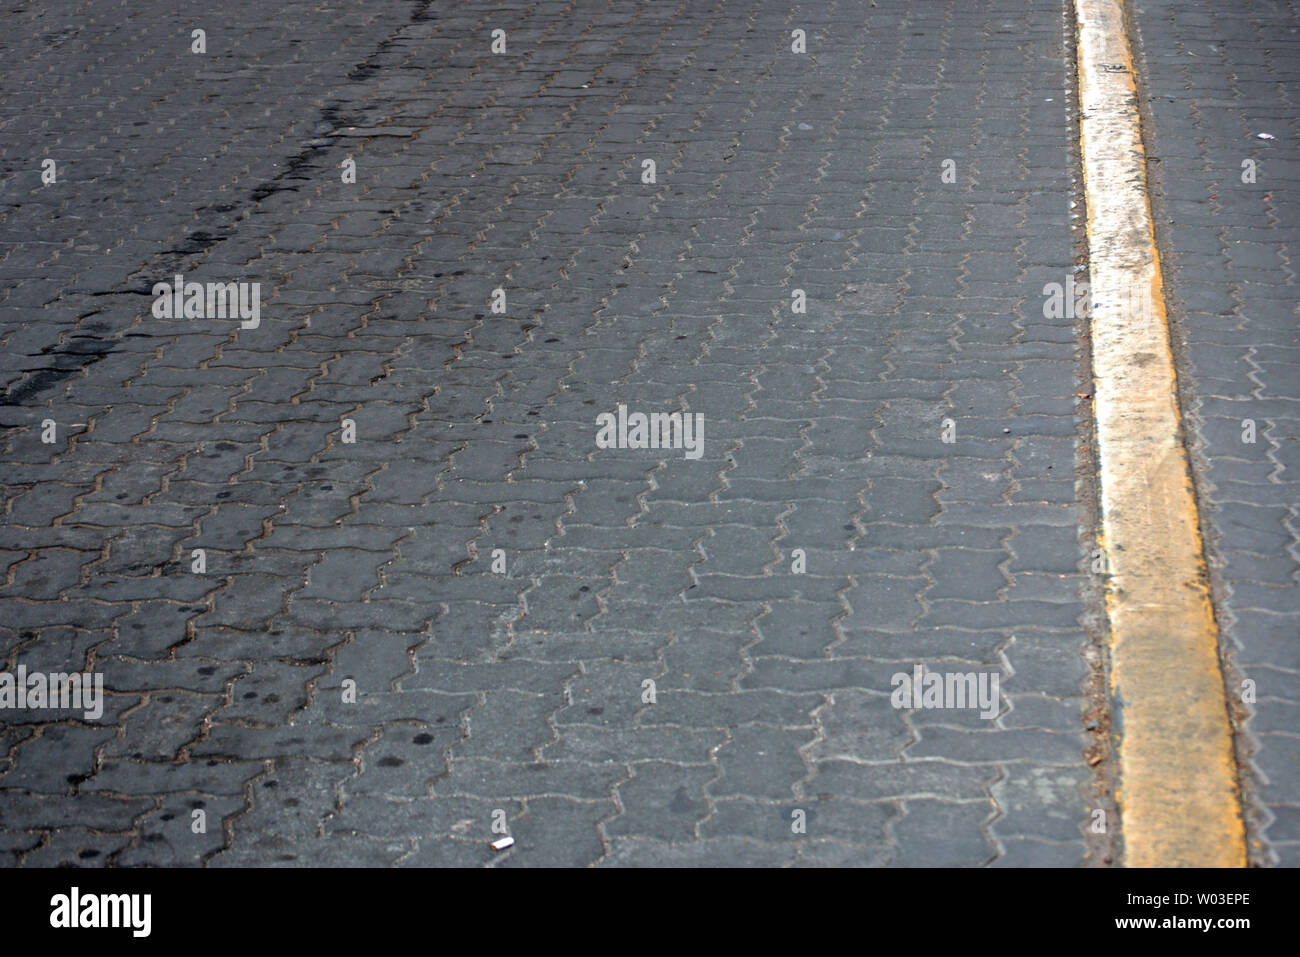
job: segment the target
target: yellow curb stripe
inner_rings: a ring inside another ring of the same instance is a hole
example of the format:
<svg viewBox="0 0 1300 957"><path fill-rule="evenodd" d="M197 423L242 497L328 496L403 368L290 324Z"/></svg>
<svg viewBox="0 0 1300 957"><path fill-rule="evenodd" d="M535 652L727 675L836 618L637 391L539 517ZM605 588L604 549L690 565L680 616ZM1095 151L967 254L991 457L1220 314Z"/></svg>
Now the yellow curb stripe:
<svg viewBox="0 0 1300 957"><path fill-rule="evenodd" d="M1245 866L1245 844L1232 740L1194 496L1181 427L1159 259L1152 227L1133 68L1121 0L1075 0L1084 173L1091 284L1091 330L1103 545L1108 568L1106 601L1110 623L1111 693L1119 709L1119 802L1127 866Z"/></svg>

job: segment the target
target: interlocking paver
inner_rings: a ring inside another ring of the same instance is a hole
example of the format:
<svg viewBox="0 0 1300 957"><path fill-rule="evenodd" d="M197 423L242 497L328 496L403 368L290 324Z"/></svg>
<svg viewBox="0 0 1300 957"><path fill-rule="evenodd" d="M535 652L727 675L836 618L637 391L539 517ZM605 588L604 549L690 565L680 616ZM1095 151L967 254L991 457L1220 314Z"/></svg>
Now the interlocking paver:
<svg viewBox="0 0 1300 957"><path fill-rule="evenodd" d="M102 722L42 720L0 760L0 835L5 863L248 865L882 865L1095 862L1112 848L1085 828L1105 786L1087 766L1088 665L1095 596L1087 571L1089 513L1072 484L1081 420L1077 321L1040 316L1040 289L1073 267L1070 88L1061 0L831 3L809 10L765 1L720 11L700 2L405 5L332 12L290 2L272 24L243 1L202 13L209 52L189 53L189 16L143 0L107 32L78 26L56 43L23 11L5 34L7 171L0 220L1 433L6 667L40 660L102 673L112 701ZM915 664L1002 677L998 718L893 707L892 677ZM261 282L261 322L153 316L151 288L180 272L190 281ZM597 414L630 410L704 415L701 449L597 448ZM485 848L498 809L518 843L502 856ZM60 163L57 183L40 184L44 156ZM59 424L56 444L39 441L43 418ZM793 29L807 31L808 52L790 52ZM490 52L494 28L507 31L507 53Z"/></svg>

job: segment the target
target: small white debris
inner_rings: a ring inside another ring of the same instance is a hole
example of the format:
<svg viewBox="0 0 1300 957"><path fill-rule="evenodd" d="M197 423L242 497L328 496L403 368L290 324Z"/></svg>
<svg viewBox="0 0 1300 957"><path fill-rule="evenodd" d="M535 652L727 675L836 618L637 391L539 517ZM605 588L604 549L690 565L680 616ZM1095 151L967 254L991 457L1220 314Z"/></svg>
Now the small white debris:
<svg viewBox="0 0 1300 957"><path fill-rule="evenodd" d="M514 839L510 836L505 836L493 842L489 845L492 850L497 851L502 851L514 845Z"/></svg>
<svg viewBox="0 0 1300 957"><path fill-rule="evenodd" d="M1265 140L1271 140L1275 139L1275 135L1268 133L1262 132L1257 134L1257 138Z"/></svg>

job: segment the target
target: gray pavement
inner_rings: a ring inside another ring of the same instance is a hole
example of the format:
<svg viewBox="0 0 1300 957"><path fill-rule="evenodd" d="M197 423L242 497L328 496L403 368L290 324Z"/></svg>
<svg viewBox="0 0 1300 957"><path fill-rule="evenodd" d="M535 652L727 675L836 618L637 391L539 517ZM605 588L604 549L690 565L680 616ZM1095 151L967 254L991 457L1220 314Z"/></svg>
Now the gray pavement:
<svg viewBox="0 0 1300 957"><path fill-rule="evenodd" d="M1180 382L1230 690L1235 707L1251 857L1258 864L1300 865L1300 565L1300 322L1297 318L1297 252L1300 248L1300 162L1295 153L1300 102L1300 17L1295 3L1249 0L1230 6L1135 0L1133 25L1144 83L1144 127L1152 156L1153 201L1174 327Z"/></svg>
<svg viewBox="0 0 1300 957"><path fill-rule="evenodd" d="M27 865L878 865L1097 864L1111 859L1114 828L1094 833L1095 810L1110 810L1103 719L1096 718L1096 619L1080 319L1044 317L1042 286L1069 276L1080 250L1066 8L1059 0L883 0L798 7L770 2L286 3L278 11L237 0L217 6L41 4L6 13L0 251L2 505L0 651L6 670L102 674L105 713L6 711L0 734L0 862ZM153 287L179 272L189 281L261 283L260 320L156 317ZM996 711L894 707L891 681L915 667L1001 679ZM702 415L703 450L598 447L598 414L627 410ZM486 846L502 818L517 844L498 854ZM191 30L206 30L206 54L191 53Z"/></svg>

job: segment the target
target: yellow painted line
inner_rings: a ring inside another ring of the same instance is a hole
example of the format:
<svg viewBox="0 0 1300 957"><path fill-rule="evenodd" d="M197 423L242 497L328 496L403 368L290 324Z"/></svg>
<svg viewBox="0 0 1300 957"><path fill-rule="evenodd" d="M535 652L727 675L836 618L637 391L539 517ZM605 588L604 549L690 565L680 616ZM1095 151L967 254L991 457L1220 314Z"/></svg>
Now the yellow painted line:
<svg viewBox="0 0 1300 957"><path fill-rule="evenodd" d="M1246 853L1233 747L1195 501L1182 434L1160 265L1152 227L1133 67L1121 0L1076 0L1081 127L1090 267L1091 331L1102 524L1101 541L1107 564L1106 601L1110 623L1111 693L1119 708L1119 801L1127 867L1245 866Z"/></svg>

